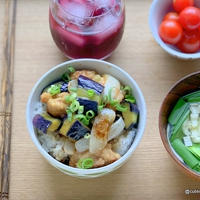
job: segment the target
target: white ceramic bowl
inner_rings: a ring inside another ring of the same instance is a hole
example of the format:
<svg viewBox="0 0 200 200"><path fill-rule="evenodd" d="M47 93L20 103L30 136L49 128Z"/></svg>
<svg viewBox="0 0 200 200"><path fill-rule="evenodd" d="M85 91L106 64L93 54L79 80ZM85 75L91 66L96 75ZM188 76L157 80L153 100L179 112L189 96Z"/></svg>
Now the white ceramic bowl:
<svg viewBox="0 0 200 200"><path fill-rule="evenodd" d="M136 82L132 78L130 75L120 68L115 65L101 60L89 59L79 59L77 60L71 60L60 64L56 66L43 75L37 82L33 88L28 100L26 113L27 125L32 140L39 151L49 163L64 173L75 177L84 178L89 178L101 176L111 172L124 164L134 151L139 143L142 137L144 130L146 122L146 110L145 101L142 93ZM48 154L42 147L33 128L32 121L34 113L34 109L39 101L41 92L42 92L43 88L61 77L61 76L66 70L68 66L72 66L76 69L87 69L94 70L101 74L107 73L112 75L121 81L124 85L128 85L132 87L133 91L135 97L140 111L140 115L137 133L133 143L127 153L115 162L106 166L100 168L92 169L80 169L71 167L61 163Z"/></svg>
<svg viewBox="0 0 200 200"><path fill-rule="evenodd" d="M161 23L163 18L168 12L173 10L172 5L173 0L153 0L150 10L149 17L149 25L154 38L159 45L168 53L173 56L178 58L187 60L190 59L199 59L200 57L200 52L194 53L183 53L178 49L175 46L164 43L160 37L158 31L159 26ZM200 7L200 2L197 0L195 0L195 5L199 7Z"/></svg>

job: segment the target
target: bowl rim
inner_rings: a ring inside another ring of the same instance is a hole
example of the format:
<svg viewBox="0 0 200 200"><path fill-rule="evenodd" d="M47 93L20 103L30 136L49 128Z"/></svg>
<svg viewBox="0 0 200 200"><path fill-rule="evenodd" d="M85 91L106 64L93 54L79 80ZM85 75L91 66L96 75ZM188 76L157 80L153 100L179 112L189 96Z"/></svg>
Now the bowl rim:
<svg viewBox="0 0 200 200"><path fill-rule="evenodd" d="M73 174L76 176L79 175L85 176L89 176L97 173L98 174L102 173L110 172L116 169L122 165L131 155L133 153L140 142L144 133L144 132L146 125L146 104L141 90L135 80L125 71L121 68L116 65L106 61L95 59L89 59L85 58L83 59L77 59L66 61L55 66L42 75L39 79L34 85L29 95L27 104L26 109L26 122L29 133L33 142L37 148L44 158L48 161L55 167ZM114 68L125 75L127 77L131 80L132 84L136 90L141 100L141 108L143 111L143 116L140 120L141 126L139 130L137 132L138 136L134 140L134 141L128 151L118 160L108 165L99 168L89 169L80 169L68 166L58 161L51 156L43 149L38 140L34 132L33 133L30 127L32 126L32 121L33 120L29 119L30 113L30 106L31 100L35 91L44 78L50 74L55 72L58 68L68 65L73 64L79 63L90 62L97 63L95 62L101 63L110 67Z"/></svg>
<svg viewBox="0 0 200 200"><path fill-rule="evenodd" d="M200 52L192 53L184 53L179 51L172 48L167 44L162 41L159 35L156 30L158 29L155 27L154 26L154 17L156 4L160 1L163 1L161 0L153 0L153 2L151 4L149 11L149 19L148 21L151 32L153 36L156 41L161 47L164 50L171 55L179 58L186 59L196 59L200 58Z"/></svg>
<svg viewBox="0 0 200 200"><path fill-rule="evenodd" d="M198 74L200 74L200 71L196 71L196 72L191 73L183 77L174 83L168 91L164 98L160 107L159 114L159 131L162 142L165 148L170 156L181 169L185 172L190 175L194 178L200 178L200 174L195 173L195 171L194 171L182 163L176 156L173 152L169 144L169 142L165 143L165 137L167 138L163 132L162 131L162 122L161 117L162 119L162 114L163 106L165 105L166 101L167 98L171 91L178 85L186 79Z"/></svg>

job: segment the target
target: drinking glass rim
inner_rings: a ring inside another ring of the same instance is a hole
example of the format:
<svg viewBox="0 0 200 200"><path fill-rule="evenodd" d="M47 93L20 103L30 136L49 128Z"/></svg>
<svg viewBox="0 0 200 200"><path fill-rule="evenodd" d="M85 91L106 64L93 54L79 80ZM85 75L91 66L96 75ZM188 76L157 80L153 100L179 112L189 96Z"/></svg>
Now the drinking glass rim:
<svg viewBox="0 0 200 200"><path fill-rule="evenodd" d="M74 15L63 8L63 6L61 6L61 5L58 1L60 0L51 0L54 1L56 4L65 14L70 15L76 18L83 19L94 19L99 18L108 14L113 10L114 6L113 6L108 10L104 13L100 15L96 16L86 17L81 17ZM119 0L123 3L119 4L121 5L120 7L123 11L124 5L124 0Z"/></svg>

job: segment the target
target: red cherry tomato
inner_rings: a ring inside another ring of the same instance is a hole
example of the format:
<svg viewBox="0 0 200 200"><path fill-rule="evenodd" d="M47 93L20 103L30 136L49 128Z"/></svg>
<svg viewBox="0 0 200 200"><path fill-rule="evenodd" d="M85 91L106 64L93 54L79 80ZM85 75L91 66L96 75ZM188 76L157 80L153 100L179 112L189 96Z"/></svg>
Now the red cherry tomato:
<svg viewBox="0 0 200 200"><path fill-rule="evenodd" d="M164 20L174 20L178 22L179 18L179 15L175 12L169 12L168 15L167 13L163 19Z"/></svg>
<svg viewBox="0 0 200 200"><path fill-rule="evenodd" d="M185 8L180 14L179 17L179 21L183 28L187 30L192 30L197 29L200 25L200 9L195 7L189 7Z"/></svg>
<svg viewBox="0 0 200 200"><path fill-rule="evenodd" d="M173 20L167 20L163 21L160 25L159 30L159 34L163 41L170 44L174 44L178 43L181 39L182 35L182 26L181 28L180 24Z"/></svg>
<svg viewBox="0 0 200 200"><path fill-rule="evenodd" d="M200 34L198 30L190 31L185 31L187 30L183 31L183 35L181 40L177 45L177 46L182 52L189 53L194 53L198 51L200 47Z"/></svg>
<svg viewBox="0 0 200 200"><path fill-rule="evenodd" d="M180 12L187 7L195 5L194 4L194 0L173 0L173 6L176 12Z"/></svg>

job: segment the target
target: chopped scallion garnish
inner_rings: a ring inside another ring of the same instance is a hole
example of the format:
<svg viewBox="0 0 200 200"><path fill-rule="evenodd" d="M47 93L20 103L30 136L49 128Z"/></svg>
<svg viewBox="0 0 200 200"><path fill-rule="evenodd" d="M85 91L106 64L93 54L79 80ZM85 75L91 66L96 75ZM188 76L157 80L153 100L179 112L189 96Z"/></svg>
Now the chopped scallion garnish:
<svg viewBox="0 0 200 200"><path fill-rule="evenodd" d="M126 95L125 98L126 101L131 103L135 103L136 102L135 98L131 95Z"/></svg>
<svg viewBox="0 0 200 200"><path fill-rule="evenodd" d="M62 80L65 82L69 82L71 79L68 73L67 72L62 75Z"/></svg>
<svg viewBox="0 0 200 200"><path fill-rule="evenodd" d="M72 113L70 109L68 107L66 111L67 113L67 118L70 122L72 119Z"/></svg>
<svg viewBox="0 0 200 200"><path fill-rule="evenodd" d="M84 106L79 106L78 110L78 114L82 114L84 111Z"/></svg>
<svg viewBox="0 0 200 200"><path fill-rule="evenodd" d="M70 109L72 113L76 112L79 108L80 105L78 101L76 100L74 100L71 104L69 108Z"/></svg>
<svg viewBox="0 0 200 200"><path fill-rule="evenodd" d="M71 80L70 75L70 74L75 72L75 69L74 68L70 66L70 68L69 66L67 72L65 72L62 76L62 80L65 82L69 82Z"/></svg>
<svg viewBox="0 0 200 200"><path fill-rule="evenodd" d="M84 137L85 139L89 139L91 136L90 132L89 134L88 132Z"/></svg>
<svg viewBox="0 0 200 200"><path fill-rule="evenodd" d="M93 97L95 95L95 91L91 89L90 89L88 90L87 91L88 97Z"/></svg>
<svg viewBox="0 0 200 200"><path fill-rule="evenodd" d="M68 68L69 73L74 73L75 71L75 69L71 66L69 67Z"/></svg>
<svg viewBox="0 0 200 200"><path fill-rule="evenodd" d="M77 116L76 114L74 118L80 120L84 125L88 126L89 125L89 121L85 115L81 114L77 114Z"/></svg>
<svg viewBox="0 0 200 200"><path fill-rule="evenodd" d="M93 159L91 158L83 158L85 159L80 159L77 164L77 167L83 169L88 169L92 167L94 163Z"/></svg>
<svg viewBox="0 0 200 200"><path fill-rule="evenodd" d="M127 111L127 107L126 107L122 105L118 104L115 106L116 110L117 110L121 112L126 112Z"/></svg>
<svg viewBox="0 0 200 200"><path fill-rule="evenodd" d="M75 100L77 96L77 94L76 93L72 93L72 94L66 96L65 99L67 103L69 103Z"/></svg>
<svg viewBox="0 0 200 200"><path fill-rule="evenodd" d="M105 94L102 98L102 103L101 104L105 106L107 104L108 100L108 96L105 96Z"/></svg>
<svg viewBox="0 0 200 200"><path fill-rule="evenodd" d="M86 118L88 119L92 119L95 115L94 111L90 110L86 112Z"/></svg>
<svg viewBox="0 0 200 200"><path fill-rule="evenodd" d="M119 105L119 101L118 100L114 100L114 99L110 101L110 105L115 107L118 103Z"/></svg>
<svg viewBox="0 0 200 200"><path fill-rule="evenodd" d="M61 91L60 90L61 86L59 85L51 85L51 86L48 90L48 91L51 95L55 95L60 93Z"/></svg>
<svg viewBox="0 0 200 200"><path fill-rule="evenodd" d="M103 105L99 105L98 107L98 111L100 111L105 107Z"/></svg>
<svg viewBox="0 0 200 200"><path fill-rule="evenodd" d="M123 91L126 93L124 94L131 95L132 94L132 90L130 86L125 86L123 89Z"/></svg>

